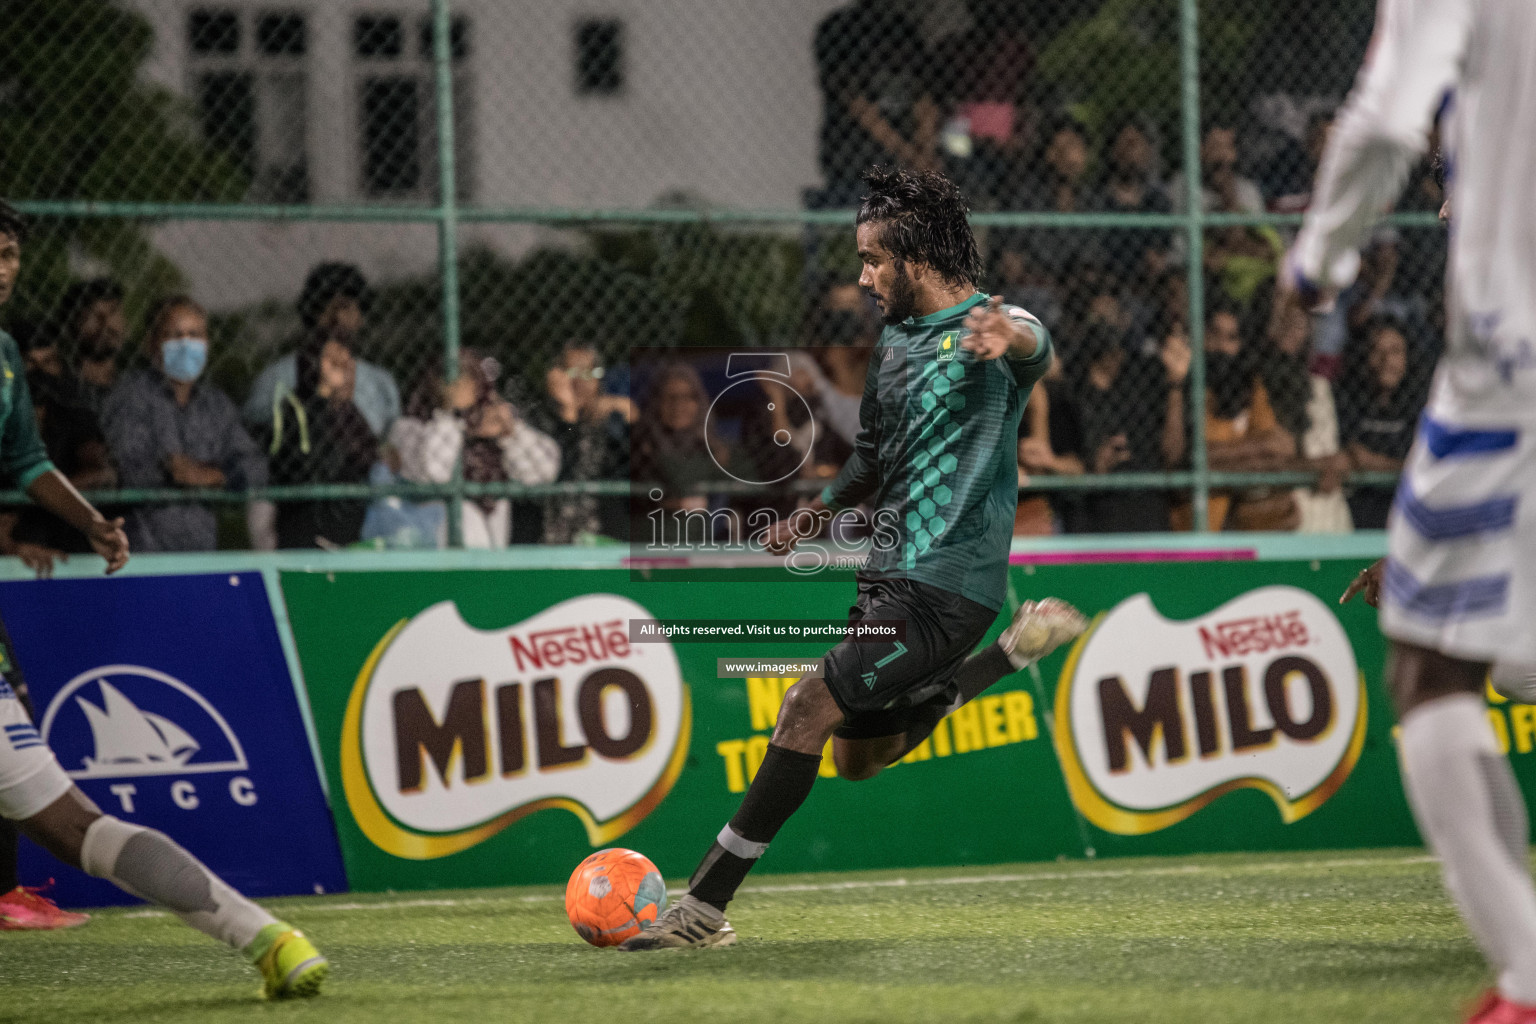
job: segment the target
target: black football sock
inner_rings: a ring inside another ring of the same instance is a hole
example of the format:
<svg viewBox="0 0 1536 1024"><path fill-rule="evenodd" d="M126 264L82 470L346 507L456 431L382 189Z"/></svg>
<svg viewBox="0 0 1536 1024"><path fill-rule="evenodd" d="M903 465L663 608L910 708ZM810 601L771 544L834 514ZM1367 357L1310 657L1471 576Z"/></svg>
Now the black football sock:
<svg viewBox="0 0 1536 1024"><path fill-rule="evenodd" d="M983 648L966 659L957 671L955 676L960 692L958 700L950 705L951 711L974 699L990 687L1018 670L1010 661L1006 652L995 642L986 644Z"/></svg>
<svg viewBox="0 0 1536 1024"><path fill-rule="evenodd" d="M815 782L822 758L821 754L806 754L771 744L737 812L720 834L691 878L689 894L723 911L748 873L782 826L803 803Z"/></svg>
<svg viewBox="0 0 1536 1024"><path fill-rule="evenodd" d="M927 739L945 716L972 700L1005 677L1018 671L1009 660L1007 655L997 643L991 642L966 659L957 671L955 678L960 693L948 706L932 705L922 709L922 716L913 722L906 733L903 748L892 759L893 764Z"/></svg>

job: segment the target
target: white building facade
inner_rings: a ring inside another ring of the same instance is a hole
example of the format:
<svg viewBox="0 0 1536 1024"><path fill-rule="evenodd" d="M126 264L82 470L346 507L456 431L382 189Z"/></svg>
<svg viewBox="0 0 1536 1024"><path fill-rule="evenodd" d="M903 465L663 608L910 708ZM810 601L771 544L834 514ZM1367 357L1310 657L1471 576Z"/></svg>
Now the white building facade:
<svg viewBox="0 0 1536 1024"><path fill-rule="evenodd" d="M458 175L461 204L500 208L644 208L677 193L713 205L755 209L799 207L806 188L819 185L816 146L822 107L812 49L816 26L836 0L456 0L452 8ZM425 204L438 194L429 0L222 0L122 0L153 24L156 45L144 75L191 102L200 131L237 153L252 173L251 202ZM379 281L421 274L437 264L435 229L429 224L292 221L178 221L156 228L155 242L181 267L195 296L217 310L296 296L308 267L323 260L348 260ZM527 224L473 224L460 228L463 245L488 244L512 257L549 235Z"/></svg>

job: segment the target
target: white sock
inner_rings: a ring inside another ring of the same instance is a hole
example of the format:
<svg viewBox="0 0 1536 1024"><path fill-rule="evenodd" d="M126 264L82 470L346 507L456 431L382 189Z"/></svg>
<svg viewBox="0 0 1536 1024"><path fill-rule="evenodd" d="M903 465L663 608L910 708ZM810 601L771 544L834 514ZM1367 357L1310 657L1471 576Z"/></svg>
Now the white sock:
<svg viewBox="0 0 1536 1024"><path fill-rule="evenodd" d="M1476 941L1499 974L1497 987L1504 996L1519 1003L1536 1005L1536 897L1527 860L1528 823L1523 799L1507 762L1499 752L1481 694L1462 693L1432 700L1410 711L1402 720L1400 752L1406 791L1418 825L1428 845L1441 859L1445 883Z"/></svg>
<svg viewBox="0 0 1536 1024"><path fill-rule="evenodd" d="M242 952L252 943L263 928L277 920L223 882L191 854L160 832L127 823L110 816L102 816L87 828L81 851L82 868L93 876L107 879L130 893L165 907L192 927Z"/></svg>
<svg viewBox="0 0 1536 1024"><path fill-rule="evenodd" d="M1500 661L1493 664L1490 675L1493 689L1502 696L1519 703L1536 704L1536 666L1528 663L1508 663Z"/></svg>

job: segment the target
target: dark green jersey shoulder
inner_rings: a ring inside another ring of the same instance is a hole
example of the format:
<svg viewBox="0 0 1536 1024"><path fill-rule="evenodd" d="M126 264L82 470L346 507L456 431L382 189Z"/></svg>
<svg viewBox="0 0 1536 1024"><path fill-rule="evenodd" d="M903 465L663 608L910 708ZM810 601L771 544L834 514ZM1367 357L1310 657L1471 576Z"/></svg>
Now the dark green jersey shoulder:
<svg viewBox="0 0 1536 1024"><path fill-rule="evenodd" d="M861 427L854 453L822 498L834 510L865 503L875 510L874 542L865 573L908 576L998 609L1004 601L1007 563L1017 502L1017 439L1019 422L1033 386L1051 365L1050 335L1034 316L1013 305L1002 309L1034 332L1038 346L1030 357L982 361L961 346L966 316L988 296L978 293L957 306L885 328L873 354L860 411Z"/></svg>

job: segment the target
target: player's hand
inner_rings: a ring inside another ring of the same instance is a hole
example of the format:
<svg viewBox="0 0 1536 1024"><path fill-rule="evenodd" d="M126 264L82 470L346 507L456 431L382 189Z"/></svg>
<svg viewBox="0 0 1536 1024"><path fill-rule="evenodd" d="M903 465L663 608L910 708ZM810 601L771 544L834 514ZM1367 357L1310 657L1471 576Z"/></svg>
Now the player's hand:
<svg viewBox="0 0 1536 1024"><path fill-rule="evenodd" d="M1347 587L1339 599L1341 605L1349 602L1357 594L1363 593L1365 602L1372 608L1378 608L1385 559L1379 559L1356 576Z"/></svg>
<svg viewBox="0 0 1536 1024"><path fill-rule="evenodd" d="M129 559L129 543L123 528L125 519L119 518L110 520L96 519L85 532L93 550L107 562L106 572L111 575L123 567Z"/></svg>
<svg viewBox="0 0 1536 1024"><path fill-rule="evenodd" d="M52 578L55 560L68 561L68 555L63 552L44 545L25 542L17 543L15 553L26 566L33 571L39 579Z"/></svg>
<svg viewBox="0 0 1536 1024"><path fill-rule="evenodd" d="M961 347L975 354L979 360L985 361L999 358L1006 354L1017 341L1021 328L1002 308L1002 296L992 296L986 304L974 307L963 323L969 333L960 341Z"/></svg>

